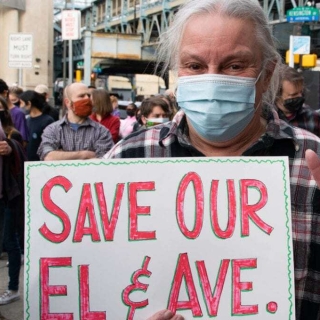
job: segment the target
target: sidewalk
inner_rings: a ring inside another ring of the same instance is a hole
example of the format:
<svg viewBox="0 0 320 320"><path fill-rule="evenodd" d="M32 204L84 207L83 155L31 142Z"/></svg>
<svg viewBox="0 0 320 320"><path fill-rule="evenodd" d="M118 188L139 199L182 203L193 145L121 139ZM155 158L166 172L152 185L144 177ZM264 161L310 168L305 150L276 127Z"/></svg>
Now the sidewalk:
<svg viewBox="0 0 320 320"><path fill-rule="evenodd" d="M24 299L23 297L24 289L23 276L24 272L24 268L22 265L20 272L20 280L19 287L20 295L20 299L16 301L9 304L0 306L0 320L24 320L23 313L23 303ZM8 283L8 268L6 267L7 259L5 256L0 259L0 295L7 289Z"/></svg>

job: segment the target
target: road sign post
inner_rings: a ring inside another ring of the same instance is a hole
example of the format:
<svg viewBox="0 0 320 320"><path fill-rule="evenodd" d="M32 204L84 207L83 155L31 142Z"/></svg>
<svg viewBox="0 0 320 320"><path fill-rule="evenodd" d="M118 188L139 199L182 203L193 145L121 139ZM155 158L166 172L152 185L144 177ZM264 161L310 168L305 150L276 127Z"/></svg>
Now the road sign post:
<svg viewBox="0 0 320 320"><path fill-rule="evenodd" d="M16 33L18 34L9 34L9 45L8 66L11 68L19 68L19 75L18 82L19 86L22 86L22 68L32 68L33 50L33 34Z"/></svg>
<svg viewBox="0 0 320 320"><path fill-rule="evenodd" d="M290 53L289 64L290 67L294 67L294 54L310 54L310 36L293 36L292 35L290 36L289 49Z"/></svg>
<svg viewBox="0 0 320 320"><path fill-rule="evenodd" d="M9 34L9 59L8 63L10 68L32 68L33 46L33 38L32 34L16 33L18 34Z"/></svg>
<svg viewBox="0 0 320 320"><path fill-rule="evenodd" d="M73 80L73 47L72 40L80 39L81 36L80 31L80 25L81 15L79 10L66 10L62 11L62 39L65 40L69 40L69 84L71 84Z"/></svg>

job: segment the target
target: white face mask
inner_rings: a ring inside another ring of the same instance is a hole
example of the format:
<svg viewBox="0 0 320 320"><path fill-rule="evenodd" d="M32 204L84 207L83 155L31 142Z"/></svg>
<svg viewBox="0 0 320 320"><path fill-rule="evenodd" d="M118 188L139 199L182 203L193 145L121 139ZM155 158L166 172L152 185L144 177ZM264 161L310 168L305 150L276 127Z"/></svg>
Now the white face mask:
<svg viewBox="0 0 320 320"><path fill-rule="evenodd" d="M241 133L251 121L255 114L255 110L254 106L256 93L255 86L259 78L252 78L233 76L214 74L203 74L205 75L187 76L178 78L177 101L179 105L185 113L195 131L204 138L210 141L224 142L232 139Z"/></svg>
<svg viewBox="0 0 320 320"><path fill-rule="evenodd" d="M164 123L169 121L169 118L146 118L146 127L151 127L159 124Z"/></svg>

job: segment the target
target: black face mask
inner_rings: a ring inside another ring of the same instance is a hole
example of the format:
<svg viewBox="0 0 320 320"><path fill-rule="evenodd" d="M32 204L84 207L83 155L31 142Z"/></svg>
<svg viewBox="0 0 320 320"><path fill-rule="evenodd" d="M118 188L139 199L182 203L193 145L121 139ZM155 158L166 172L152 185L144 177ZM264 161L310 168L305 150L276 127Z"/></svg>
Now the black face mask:
<svg viewBox="0 0 320 320"><path fill-rule="evenodd" d="M20 100L18 100L12 104L16 105L14 106L20 107Z"/></svg>
<svg viewBox="0 0 320 320"><path fill-rule="evenodd" d="M295 97L297 98L288 99L284 100L284 104L283 104L286 109L291 112L295 112L299 110L303 105L303 104L305 101L304 97Z"/></svg>
<svg viewBox="0 0 320 320"><path fill-rule="evenodd" d="M0 110L0 120L3 125L5 122L5 111L4 110Z"/></svg>
<svg viewBox="0 0 320 320"><path fill-rule="evenodd" d="M135 112L131 110L127 110L126 112L128 116L133 117L135 114Z"/></svg>

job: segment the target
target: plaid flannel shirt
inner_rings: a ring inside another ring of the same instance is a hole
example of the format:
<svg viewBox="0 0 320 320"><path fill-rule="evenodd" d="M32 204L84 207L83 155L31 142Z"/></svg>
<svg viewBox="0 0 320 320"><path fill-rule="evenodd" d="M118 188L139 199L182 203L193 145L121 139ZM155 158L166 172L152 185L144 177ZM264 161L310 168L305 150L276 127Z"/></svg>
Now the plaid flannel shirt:
<svg viewBox="0 0 320 320"><path fill-rule="evenodd" d="M278 114L274 111L269 116L266 132L252 145L244 152L242 156L289 156L290 173L292 220L294 259L296 306L296 320L320 320L320 192L308 169L304 157L306 149L313 149L320 157L320 139L307 131L294 127L279 119ZM190 144L186 119L183 112L179 111L171 122L133 133L113 147L103 158L135 158L158 157L188 157L205 156Z"/></svg>
<svg viewBox="0 0 320 320"><path fill-rule="evenodd" d="M298 110L291 118L287 118L283 112L279 109L277 111L279 115L279 118L290 124L290 125L298 127L306 130L311 132L319 137L320 137L320 114L306 105L302 105L304 106Z"/></svg>
<svg viewBox="0 0 320 320"><path fill-rule="evenodd" d="M62 119L55 122L46 127L42 135L42 141L37 152L42 161L49 152L58 150L67 151L76 151L87 150L95 152L97 158L102 157L114 145L110 131L105 127L89 118L86 119L79 127L76 131L72 129L66 115Z"/></svg>

